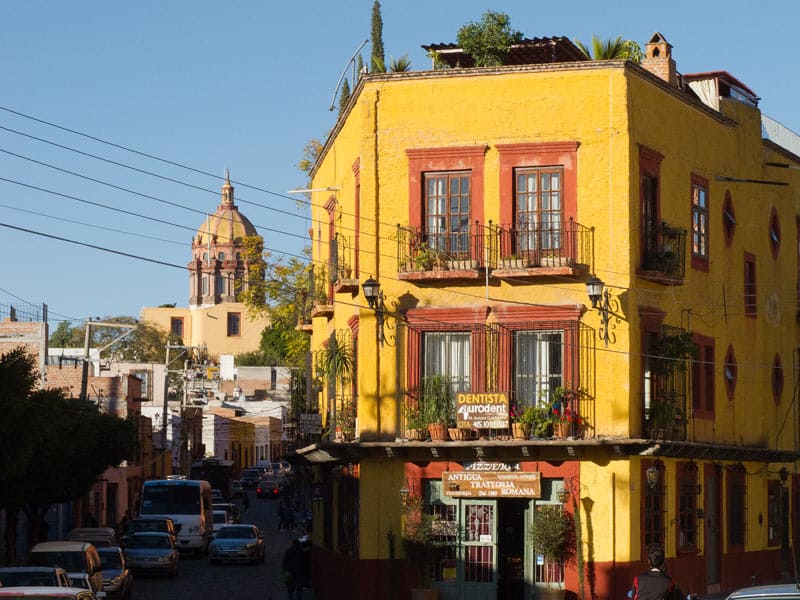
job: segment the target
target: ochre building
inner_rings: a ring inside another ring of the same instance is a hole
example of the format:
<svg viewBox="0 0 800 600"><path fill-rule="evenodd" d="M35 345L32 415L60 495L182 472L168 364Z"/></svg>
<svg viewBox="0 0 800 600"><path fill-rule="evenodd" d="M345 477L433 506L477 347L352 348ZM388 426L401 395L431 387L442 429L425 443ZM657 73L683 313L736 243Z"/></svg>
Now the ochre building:
<svg viewBox="0 0 800 600"><path fill-rule="evenodd" d="M797 536L797 383L800 168L798 137L760 113L757 94L726 71L680 75L667 40L655 33L642 63L587 60L567 38L530 39L514 47L504 67L475 68L459 47L432 45L438 67L427 71L362 75L313 168L313 258L318 292L310 319L314 375L308 410L322 414L324 431L297 452L314 471L314 566L315 598L408 598L410 588L436 589L443 598L542 598L549 587L576 597L623 599L634 574L644 569L648 544L661 544L685 592L706 594L773 580L790 571ZM570 514L575 541L566 561L547 560L532 533L534 523L554 504ZM432 439L420 407L433 407L435 375L449 387L452 405L445 440ZM418 524L427 522L438 544L413 553L403 541ZM517 438L513 420L529 406L550 420ZM371 307L364 294L363 283L380 285ZM353 357L350 369L330 356Z"/></svg>

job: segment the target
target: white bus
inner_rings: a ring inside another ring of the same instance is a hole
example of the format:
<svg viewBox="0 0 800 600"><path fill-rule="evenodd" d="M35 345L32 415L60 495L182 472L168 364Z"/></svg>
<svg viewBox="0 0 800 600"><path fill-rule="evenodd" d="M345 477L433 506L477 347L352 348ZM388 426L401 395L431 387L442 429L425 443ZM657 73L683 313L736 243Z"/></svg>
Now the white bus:
<svg viewBox="0 0 800 600"><path fill-rule="evenodd" d="M203 556L207 550L213 526L213 513L210 484L204 480L170 479L163 480L153 480L144 482L139 510L140 517L168 517L172 519L177 530L177 548L183 552L187 551Z"/></svg>

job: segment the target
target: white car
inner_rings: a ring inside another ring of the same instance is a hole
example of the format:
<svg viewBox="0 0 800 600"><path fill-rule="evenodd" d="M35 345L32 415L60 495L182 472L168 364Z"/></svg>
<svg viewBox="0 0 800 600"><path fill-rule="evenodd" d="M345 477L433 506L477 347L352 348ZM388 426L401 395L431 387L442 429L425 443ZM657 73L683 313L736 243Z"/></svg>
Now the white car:
<svg viewBox="0 0 800 600"><path fill-rule="evenodd" d="M213 531L214 533L218 532L221 528L227 525L232 524L228 511L224 510L213 510Z"/></svg>
<svg viewBox="0 0 800 600"><path fill-rule="evenodd" d="M91 590L71 587L32 586L30 587L4 587L0 588L0 599L5 598L17 599L22 597L31 596L38 599L81 600L99 600L99 597L94 594Z"/></svg>

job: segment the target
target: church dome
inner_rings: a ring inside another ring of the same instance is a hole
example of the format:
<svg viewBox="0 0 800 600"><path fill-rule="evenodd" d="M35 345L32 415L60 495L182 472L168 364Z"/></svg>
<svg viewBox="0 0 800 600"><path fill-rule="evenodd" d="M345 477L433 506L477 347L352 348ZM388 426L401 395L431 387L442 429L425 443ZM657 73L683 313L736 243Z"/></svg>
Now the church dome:
<svg viewBox="0 0 800 600"><path fill-rule="evenodd" d="M206 219L197 231L194 241L194 247L220 244L225 245L233 244L240 246L243 237L257 235L256 227L240 212L234 201L233 187L230 182L229 175L226 171L226 181L222 188L222 200L215 213Z"/></svg>

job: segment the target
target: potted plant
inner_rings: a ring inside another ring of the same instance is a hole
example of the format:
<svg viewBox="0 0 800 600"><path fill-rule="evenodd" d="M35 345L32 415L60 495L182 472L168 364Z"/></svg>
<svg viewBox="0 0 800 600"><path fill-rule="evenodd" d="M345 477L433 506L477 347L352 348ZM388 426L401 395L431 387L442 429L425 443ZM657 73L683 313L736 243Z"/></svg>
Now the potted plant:
<svg viewBox="0 0 800 600"><path fill-rule="evenodd" d="M405 435L409 440L422 440L427 438L427 423L418 402L407 403L404 409Z"/></svg>
<svg viewBox="0 0 800 600"><path fill-rule="evenodd" d="M542 505L536 509L530 531L535 553L541 556L543 560L545 591L539 594L539 598L546 597L552 599L559 597L563 598L564 591L559 584L562 580L561 572L564 564L574 547L574 525L571 515L560 505Z"/></svg>
<svg viewBox="0 0 800 600"><path fill-rule="evenodd" d="M583 418L579 415L576 409L576 404L577 394L574 390L559 386L554 389L550 395L550 409L553 431L555 437L562 438L574 437L578 435L585 422Z"/></svg>
<svg viewBox="0 0 800 600"><path fill-rule="evenodd" d="M450 423L454 421L455 409L452 385L448 377L440 375L433 375L423 378L420 403L423 417L428 424L429 433L432 440L442 441L447 439L447 429Z"/></svg>
<svg viewBox="0 0 800 600"><path fill-rule="evenodd" d="M343 410L347 400L343 399L337 403L337 390L343 396L347 384L351 381L354 370L354 358L351 346L343 343L337 339L335 335L331 335L328 343L324 349L317 366L318 377L326 379L327 385L327 393L329 404L332 410L331 418L336 429L341 428L341 418L336 414L340 406ZM351 404L350 408L355 421L355 407Z"/></svg>
<svg viewBox="0 0 800 600"><path fill-rule="evenodd" d="M549 435L552 423L551 412L545 407L541 406L529 405L522 407L518 405L512 405L511 412L512 437L519 439L528 439L531 435L534 437L546 437Z"/></svg>
<svg viewBox="0 0 800 600"><path fill-rule="evenodd" d="M407 560L415 562L419 575L419 580L423 588L412 588L412 599L430 599L434 600L438 598L438 590L430 587L430 570L432 565L441 558L444 548L438 535L439 531L440 518L438 514L432 514L424 511L424 499L420 496L409 496L403 504L403 531L401 541Z"/></svg>

